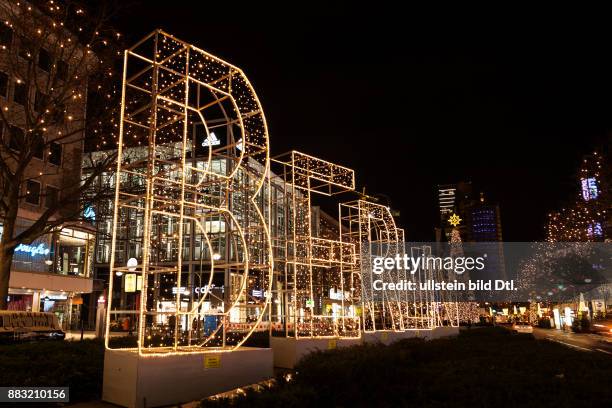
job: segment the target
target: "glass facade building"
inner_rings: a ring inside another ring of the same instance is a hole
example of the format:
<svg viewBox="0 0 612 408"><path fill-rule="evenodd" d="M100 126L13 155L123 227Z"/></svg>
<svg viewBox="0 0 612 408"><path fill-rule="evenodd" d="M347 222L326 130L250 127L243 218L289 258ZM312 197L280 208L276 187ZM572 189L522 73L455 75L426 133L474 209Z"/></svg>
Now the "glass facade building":
<svg viewBox="0 0 612 408"><path fill-rule="evenodd" d="M189 310L199 299L201 293L209 292L213 295L201 306L206 310L223 310L227 297L225 293L226 287L231 286L230 280L241 279L229 268L215 269L212 278L210 274L211 259L221 261L243 256L241 248L227 243L232 241L232 229L225 218L220 216L206 216L202 231L194 220L185 220L183 225L181 254L184 279L180 285L182 309ZM254 306L266 296L273 298L269 306L269 313L257 329L266 331L270 324L279 332L284 332L285 319L294 318L287 306L291 299L283 299L286 262L294 250L290 240L295 208L292 193L303 198L302 192L291 192L282 177L271 172L270 182L263 185L259 199L261 208L270 214L269 227L275 266L271 293L267 293L264 281L255 274L249 278L249 296ZM110 278L109 269L112 246L113 196L116 176L112 173L101 174L93 188L99 193L104 191L108 197L104 200L97 201L92 211L97 229L93 262L95 278L104 281L106 289ZM126 210L120 213L118 224L120 228L115 250L115 262L127 265L130 259L142 259L142 239L144 224L142 211ZM160 267L169 267L176 265L179 252L177 237L178 224L171 218L165 218L151 226L155 247L149 254L151 262ZM331 318L341 315L338 309L342 301L337 281L325 277L333 275L329 270L321 270L316 274L317 310ZM117 309L129 311L139 309L142 283L139 275L132 289L125 279L133 279L129 273L113 277L113 298ZM339 221L316 206L310 208L312 231L315 236L325 239L337 239L339 232ZM156 308L161 312L175 310L176 282L169 276L154 285L160 290L160 301ZM238 310L230 316L230 325L237 328L254 322L264 310L258 306ZM136 322L126 314L111 322L111 330L131 332L136 329ZM213 171L221 175L227 174L232 162L215 158L212 162ZM137 161L146 155L146 148L134 147L123 151L130 161ZM194 168L204 168L207 158L190 158ZM136 176L130 183L135 195L144 186ZM218 326L214 319L209 319L208 323L204 322L204 332ZM159 325L167 325L169 320L162 315L156 317ZM233 196L234 207L239 207L242 199L238 193ZM94 296L102 299L109 295L103 288ZM107 155L112 152L94 152L94 159ZM263 246L265 242L250 242L252 247ZM303 215L305 208L298 208L297 212ZM208 200L215 200L213 190ZM215 253L210 253L210 246L216 248Z"/></svg>

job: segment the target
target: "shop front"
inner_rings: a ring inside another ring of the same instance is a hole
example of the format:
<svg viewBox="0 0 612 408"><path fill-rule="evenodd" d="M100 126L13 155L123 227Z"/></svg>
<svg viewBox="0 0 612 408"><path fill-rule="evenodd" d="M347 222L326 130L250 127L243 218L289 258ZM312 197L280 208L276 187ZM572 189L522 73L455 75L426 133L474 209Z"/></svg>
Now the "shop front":
<svg viewBox="0 0 612 408"><path fill-rule="evenodd" d="M83 295L92 292L93 281L91 272L92 268L94 245L94 232L71 226L62 228L41 237L30 244L21 244L15 249L9 284L8 309L38 312L53 312L57 317L63 330L78 329L83 305Z"/></svg>

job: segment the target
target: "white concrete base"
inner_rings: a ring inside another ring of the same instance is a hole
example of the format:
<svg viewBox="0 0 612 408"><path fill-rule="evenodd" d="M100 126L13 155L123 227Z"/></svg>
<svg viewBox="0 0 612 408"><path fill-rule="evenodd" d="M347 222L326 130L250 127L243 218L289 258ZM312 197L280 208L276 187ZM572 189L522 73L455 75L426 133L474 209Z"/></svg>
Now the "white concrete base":
<svg viewBox="0 0 612 408"><path fill-rule="evenodd" d="M270 345L273 351L274 357L274 366L284 368L294 368L297 362L304 356L316 350L325 350L356 345L361 344L361 338L300 338L300 339L281 337L270 337Z"/></svg>
<svg viewBox="0 0 612 408"><path fill-rule="evenodd" d="M414 338L421 338L426 339L432 330L411 330L400 332L393 331L387 330L380 330L382 331L370 332L366 332L362 333L362 338L364 343L381 343L387 345L403 339Z"/></svg>
<svg viewBox="0 0 612 408"><path fill-rule="evenodd" d="M362 338L364 343L381 343L387 345L403 339L414 338L421 338L427 340L458 335L459 331L459 327L442 326L444 327L437 327L433 329L414 329L401 332L391 331L385 330L373 332L366 332L362 333Z"/></svg>
<svg viewBox="0 0 612 408"><path fill-rule="evenodd" d="M172 355L162 355L140 356L135 351L117 350L106 350L105 355L102 400L129 408L153 407L177 404L196 400L240 387L256 383L273 377L273 363L272 350L268 348L241 348L233 352L217 353L204 353L197 352Z"/></svg>

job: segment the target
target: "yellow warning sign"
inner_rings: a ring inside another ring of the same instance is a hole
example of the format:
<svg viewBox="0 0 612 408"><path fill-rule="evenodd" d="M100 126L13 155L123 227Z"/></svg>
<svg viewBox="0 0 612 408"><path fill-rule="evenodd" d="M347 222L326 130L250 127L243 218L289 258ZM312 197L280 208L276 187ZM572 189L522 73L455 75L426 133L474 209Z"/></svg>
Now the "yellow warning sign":
<svg viewBox="0 0 612 408"><path fill-rule="evenodd" d="M337 340L335 339L330 339L328 342L328 348L329 350L334 349L336 349L337 345Z"/></svg>
<svg viewBox="0 0 612 408"><path fill-rule="evenodd" d="M221 356L219 355L205 355L204 358L204 368L207 369L220 368L221 366Z"/></svg>

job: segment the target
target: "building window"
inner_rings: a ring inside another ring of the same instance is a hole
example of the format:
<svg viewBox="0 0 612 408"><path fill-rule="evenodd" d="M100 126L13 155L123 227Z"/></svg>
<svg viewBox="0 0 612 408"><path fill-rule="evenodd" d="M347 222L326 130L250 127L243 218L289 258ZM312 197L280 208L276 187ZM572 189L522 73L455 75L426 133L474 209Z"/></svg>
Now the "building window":
<svg viewBox="0 0 612 408"><path fill-rule="evenodd" d="M93 247L94 241L92 235L82 231L65 228L54 235L54 254L56 258L56 272L65 275L72 275L85 277L89 277L90 267L89 258L88 254L95 248Z"/></svg>
<svg viewBox="0 0 612 408"><path fill-rule="evenodd" d="M5 72L0 72L0 95L6 98L8 95L8 76Z"/></svg>
<svg viewBox="0 0 612 408"><path fill-rule="evenodd" d="M21 151L25 141L25 135L23 129L15 126L10 126L9 131L10 129L10 139L9 146L12 150Z"/></svg>
<svg viewBox="0 0 612 408"><path fill-rule="evenodd" d="M105 240L100 240L98 245L97 243L97 262L100 263L105 263L109 262L110 257L111 241Z"/></svg>
<svg viewBox="0 0 612 408"><path fill-rule="evenodd" d="M13 98L14 102L15 102L24 106L26 105L27 97L27 88L26 84L22 81L16 81L14 87L14 93Z"/></svg>
<svg viewBox="0 0 612 408"><path fill-rule="evenodd" d="M39 113L42 113L47 107L49 103L49 96L43 93L38 90L36 90L35 101L35 111Z"/></svg>
<svg viewBox="0 0 612 408"><path fill-rule="evenodd" d="M44 141L42 133L38 131L32 135L33 138L31 147L32 149L32 155L33 157L38 159L43 160L44 156Z"/></svg>
<svg viewBox="0 0 612 408"><path fill-rule="evenodd" d="M13 36L13 32L12 28L11 28L5 24L0 24L0 45L4 48L10 48L10 47L12 43Z"/></svg>
<svg viewBox="0 0 612 408"><path fill-rule="evenodd" d="M51 107L51 121L56 125L62 124L65 122L66 108L65 104L55 102Z"/></svg>
<svg viewBox="0 0 612 408"><path fill-rule="evenodd" d="M68 65L65 61L61 60L58 60L56 66L56 77L62 81L66 81L68 78Z"/></svg>
<svg viewBox="0 0 612 408"><path fill-rule="evenodd" d="M59 195L59 192L58 188L51 186L47 185L46 187L45 198L45 207L49 208L53 208L57 203Z"/></svg>
<svg viewBox="0 0 612 408"><path fill-rule="evenodd" d="M50 145L49 154L49 163L59 166L61 165L62 159L62 145L56 142L52 142Z"/></svg>
<svg viewBox="0 0 612 408"><path fill-rule="evenodd" d="M51 56L47 50L41 48L39 51L38 62L38 64L39 68L46 72L50 72L51 70L52 64L52 60Z"/></svg>
<svg viewBox="0 0 612 408"><path fill-rule="evenodd" d="M33 180L27 180L27 186L26 197L25 201L30 204L35 205L40 205L40 198L41 186L40 182Z"/></svg>
<svg viewBox="0 0 612 408"><path fill-rule="evenodd" d="M25 38L20 36L18 55L24 59L29 60L33 59L34 53L34 48L31 42Z"/></svg>

